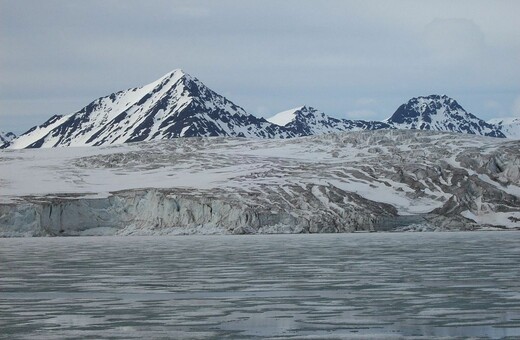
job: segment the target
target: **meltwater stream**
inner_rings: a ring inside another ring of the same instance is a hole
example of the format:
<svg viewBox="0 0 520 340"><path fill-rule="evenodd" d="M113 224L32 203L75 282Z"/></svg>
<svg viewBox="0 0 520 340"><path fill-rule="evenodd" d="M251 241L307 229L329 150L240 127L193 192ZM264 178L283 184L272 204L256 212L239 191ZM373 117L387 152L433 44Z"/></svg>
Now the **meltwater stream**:
<svg viewBox="0 0 520 340"><path fill-rule="evenodd" d="M240 339L269 338L279 339L304 338L376 339L407 338L419 339L484 337L489 338L520 338L520 232L474 232L470 233L396 233L305 235L147 237L100 237L0 239L0 338L12 339L189 338Z"/></svg>

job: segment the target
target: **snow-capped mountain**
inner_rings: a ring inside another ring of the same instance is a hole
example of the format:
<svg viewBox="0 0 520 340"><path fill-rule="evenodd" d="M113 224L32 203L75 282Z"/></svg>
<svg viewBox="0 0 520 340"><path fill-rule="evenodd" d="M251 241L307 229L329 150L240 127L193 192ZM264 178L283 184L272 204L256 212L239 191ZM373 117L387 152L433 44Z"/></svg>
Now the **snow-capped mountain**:
<svg viewBox="0 0 520 340"><path fill-rule="evenodd" d="M520 139L520 118L501 118L497 119L493 119L488 121L488 123L497 126L500 130L507 138L514 139Z"/></svg>
<svg viewBox="0 0 520 340"><path fill-rule="evenodd" d="M14 149L67 146L94 146L142 141L170 139L180 137L213 136L228 136L258 138L285 138L350 131L389 129L415 129L456 132L496 137L520 138L519 121L488 123L467 112L453 99L446 96L433 95L414 98L399 107L392 117L383 122L375 121L352 120L333 118L320 111L308 106L303 106L279 113L269 119L259 118L249 114L242 108L205 86L202 82L179 69L167 74L156 81L144 86L122 91L97 99L77 112L67 115L55 115L41 125L34 127L19 137L6 141L1 141L0 148L10 148Z"/></svg>
<svg viewBox="0 0 520 340"><path fill-rule="evenodd" d="M406 103L400 106L390 118L385 121L393 127L399 129L414 129L455 132L505 138L506 136L501 132L499 127L488 123L467 112L453 99L445 95L441 96L437 95L414 97Z"/></svg>
<svg viewBox="0 0 520 340"><path fill-rule="evenodd" d="M380 129L391 128L388 124L381 122L373 121L351 120L333 118L318 110L312 107L304 106L281 112L267 119L271 123L284 127L291 134L298 136L318 135L323 134L345 131L378 130Z"/></svg>
<svg viewBox="0 0 520 340"><path fill-rule="evenodd" d="M54 116L42 125L33 128L11 143L11 148L28 148L117 144L129 142L165 139L180 137L205 136L231 136L264 138L275 137L288 137L279 127L245 112L245 110L211 90L197 79L180 70L174 70L151 84L119 92L97 99L79 111L65 116Z"/></svg>
<svg viewBox="0 0 520 340"><path fill-rule="evenodd" d="M14 133L10 132L4 133L6 132L0 131L0 148L3 148L8 146L9 144L16 136Z"/></svg>
<svg viewBox="0 0 520 340"><path fill-rule="evenodd" d="M432 95L413 98L406 103L400 106L390 118L382 122L376 121L350 120L333 118L311 107L304 106L281 112L267 119L270 122L285 128L289 134L297 136L315 135L345 131L354 131L388 129L412 129L454 132L504 138L520 139L520 119L493 120L488 123L466 111L453 99L445 95Z"/></svg>

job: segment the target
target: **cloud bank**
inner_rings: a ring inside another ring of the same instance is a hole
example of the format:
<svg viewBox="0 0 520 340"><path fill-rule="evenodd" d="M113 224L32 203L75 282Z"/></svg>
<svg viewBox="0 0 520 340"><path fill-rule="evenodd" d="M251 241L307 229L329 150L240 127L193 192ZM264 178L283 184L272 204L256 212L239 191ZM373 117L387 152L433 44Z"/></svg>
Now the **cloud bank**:
<svg viewBox="0 0 520 340"><path fill-rule="evenodd" d="M89 1L67 0L31 1L0 0L0 108L0 128L20 133L54 114L65 114L76 111L94 99L112 92L148 83L176 68L182 68L253 114L267 116L292 107L310 105L336 117L362 117L379 120L387 118L402 103L414 96L436 93L453 96L469 111L483 118L518 115L517 99L520 95L518 57L520 53L520 25L516 15L520 12L520 2L516 1L343 1L174 1Z"/></svg>

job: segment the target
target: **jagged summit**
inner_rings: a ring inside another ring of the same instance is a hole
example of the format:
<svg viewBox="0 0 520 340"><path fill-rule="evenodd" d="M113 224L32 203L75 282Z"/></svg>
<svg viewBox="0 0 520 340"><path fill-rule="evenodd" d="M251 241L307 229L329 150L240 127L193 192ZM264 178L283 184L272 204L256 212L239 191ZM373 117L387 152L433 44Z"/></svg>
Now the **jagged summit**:
<svg viewBox="0 0 520 340"><path fill-rule="evenodd" d="M0 148L29 148L75 146L94 146L185 137L228 136L254 138L286 138L349 131L392 129L414 129L456 132L497 137L520 138L520 124L514 122L510 124L505 122L488 123L465 111L457 101L445 95L432 95L413 98L399 107L391 117L385 121L369 121L334 118L317 109L305 105L281 112L268 119L259 118L247 113L244 109L210 89L197 79L180 69L174 69L153 82L143 86L117 92L95 100L80 110L68 115L55 115L41 125L32 128L17 138L7 142L1 141Z"/></svg>
<svg viewBox="0 0 520 340"><path fill-rule="evenodd" d="M247 114L245 110L211 90L196 78L177 68L148 85L122 91L97 99L75 113L64 116L54 116L42 125L33 128L14 141L11 146L13 148L99 145L194 136L234 136L267 138L283 133L264 119Z"/></svg>
<svg viewBox="0 0 520 340"><path fill-rule="evenodd" d="M162 77L158 79L160 80L164 78L170 78L174 76L180 76L178 77L186 76L191 77L190 75L186 73L183 69L179 68L176 68L169 72L163 75L165 76Z"/></svg>
<svg viewBox="0 0 520 340"><path fill-rule="evenodd" d="M445 112L440 110L443 108L448 108L449 112L453 112L456 114L466 111L457 103L457 101L445 95L430 95L428 96L421 96L412 98L406 103L400 106L396 112L386 121L398 124L408 123L413 124L422 120L431 124L431 117Z"/></svg>
<svg viewBox="0 0 520 340"><path fill-rule="evenodd" d="M496 137L505 137L496 126L488 123L465 111L457 101L445 95L431 95L412 98L406 103L400 106L390 118L384 121L397 129L413 129L443 131L456 132L474 134Z"/></svg>

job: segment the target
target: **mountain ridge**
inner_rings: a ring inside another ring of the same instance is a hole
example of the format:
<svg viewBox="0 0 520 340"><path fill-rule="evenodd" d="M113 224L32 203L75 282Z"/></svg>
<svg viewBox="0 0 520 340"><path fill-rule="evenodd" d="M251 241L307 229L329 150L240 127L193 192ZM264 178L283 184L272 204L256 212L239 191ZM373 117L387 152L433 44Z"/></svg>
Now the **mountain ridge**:
<svg viewBox="0 0 520 340"><path fill-rule="evenodd" d="M282 126L298 136L305 136L329 133L348 131L377 130L391 127L390 125L382 122L374 121L352 120L336 118L329 116L322 112L310 106L302 106L297 108L279 113L267 119L269 121L274 124L278 123Z"/></svg>
<svg viewBox="0 0 520 340"><path fill-rule="evenodd" d="M279 113L267 119L249 114L241 107L210 89L197 79L179 68L146 85L113 93L107 96L96 99L80 110L68 115L55 115L41 125L36 126L14 139L2 142L0 147L12 149L72 146L95 146L133 142L189 137L223 136L253 138L288 138L346 131L355 131L389 129L416 129L465 133L504 138L520 138L520 123L509 124L504 122L489 123L467 112L453 99L445 95L434 95L414 97L397 109L391 117L384 121L351 120L332 117L310 106L302 106Z"/></svg>

